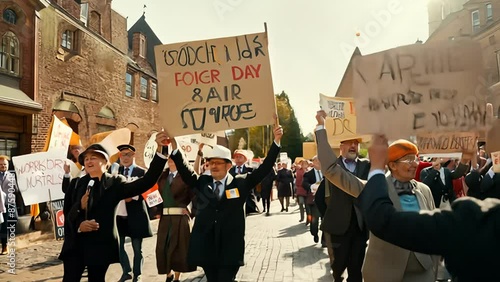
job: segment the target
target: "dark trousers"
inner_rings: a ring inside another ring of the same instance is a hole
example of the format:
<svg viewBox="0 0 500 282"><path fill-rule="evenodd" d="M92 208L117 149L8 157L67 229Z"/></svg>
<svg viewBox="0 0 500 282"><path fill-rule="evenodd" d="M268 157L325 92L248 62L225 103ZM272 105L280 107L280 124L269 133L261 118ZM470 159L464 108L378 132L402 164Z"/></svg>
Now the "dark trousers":
<svg viewBox="0 0 500 282"><path fill-rule="evenodd" d="M75 256L73 257L69 257L64 259L64 271L63 282L77 282L81 281L82 275L85 268L85 264L81 256ZM101 265L87 266L88 272L88 282L105 282L105 278L108 267L109 269L109 264L107 265Z"/></svg>
<svg viewBox="0 0 500 282"><path fill-rule="evenodd" d="M352 219L349 228L346 234L340 236L336 235L331 235L332 248L333 252L333 262L331 266L334 280L336 282L343 281L342 275L347 267L348 273L348 282L363 282L361 270L365 255L367 236L368 236L367 231L361 231L358 225L354 215L351 216L355 219Z"/></svg>
<svg viewBox="0 0 500 282"><path fill-rule="evenodd" d="M319 225L320 213L316 205L314 204L312 205L308 205L311 217L310 228L310 232L312 236L316 236L318 235Z"/></svg>
<svg viewBox="0 0 500 282"><path fill-rule="evenodd" d="M270 195L262 195L262 202L264 211L270 212L270 204L271 200L270 199Z"/></svg>
<svg viewBox="0 0 500 282"><path fill-rule="evenodd" d="M240 267L238 266L204 266L203 269L205 273L207 280L207 282L233 282Z"/></svg>

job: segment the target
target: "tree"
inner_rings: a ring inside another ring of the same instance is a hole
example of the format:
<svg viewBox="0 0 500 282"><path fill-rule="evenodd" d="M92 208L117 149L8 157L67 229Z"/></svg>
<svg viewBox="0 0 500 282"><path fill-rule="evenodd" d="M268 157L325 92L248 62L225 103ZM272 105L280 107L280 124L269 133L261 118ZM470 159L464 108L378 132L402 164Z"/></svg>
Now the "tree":
<svg viewBox="0 0 500 282"><path fill-rule="evenodd" d="M285 134L282 140L281 139L282 152L287 152L292 161L297 157L302 156L302 143L304 139L293 109L290 104L288 96L284 91L282 93L276 96L276 102L278 115L280 124L283 128ZM229 148L233 151L238 148L241 138L245 139L246 145L243 149L251 149L255 157L265 157L274 138L273 133L273 125L261 126L232 130L229 135Z"/></svg>

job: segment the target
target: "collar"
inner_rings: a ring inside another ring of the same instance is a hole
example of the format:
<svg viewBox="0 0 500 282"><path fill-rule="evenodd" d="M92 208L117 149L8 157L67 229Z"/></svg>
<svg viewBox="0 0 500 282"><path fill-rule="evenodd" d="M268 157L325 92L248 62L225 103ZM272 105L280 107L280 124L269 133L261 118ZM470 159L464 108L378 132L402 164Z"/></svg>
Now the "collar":
<svg viewBox="0 0 500 282"><path fill-rule="evenodd" d="M177 176L178 171L173 171L175 172L169 171L169 173L172 173L174 178Z"/></svg>
<svg viewBox="0 0 500 282"><path fill-rule="evenodd" d="M226 175L223 179L219 180L225 187L227 179L228 178L228 174L226 174ZM213 184L216 184L214 183L218 180L213 179Z"/></svg>
<svg viewBox="0 0 500 282"><path fill-rule="evenodd" d="M356 164L358 159L359 158L357 158L353 160L342 157L342 162L343 160L344 164Z"/></svg>
<svg viewBox="0 0 500 282"><path fill-rule="evenodd" d="M126 167L125 165L124 168L124 172L126 168L130 169L129 170L129 174L131 170L132 171L135 167L135 163L132 163L130 166Z"/></svg>

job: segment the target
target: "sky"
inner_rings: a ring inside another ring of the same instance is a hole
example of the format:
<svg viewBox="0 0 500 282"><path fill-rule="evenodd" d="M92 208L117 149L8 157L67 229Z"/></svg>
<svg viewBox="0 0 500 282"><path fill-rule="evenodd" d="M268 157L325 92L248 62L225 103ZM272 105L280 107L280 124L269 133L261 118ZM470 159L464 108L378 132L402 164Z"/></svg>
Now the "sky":
<svg viewBox="0 0 500 282"><path fill-rule="evenodd" d="M427 1L395 0L369 0L347 1L317 0L313 1L295 0L113 0L112 8L127 18L128 29L140 18L145 10L146 20L163 44L192 41L262 32L266 22L269 36L269 50L273 84L275 95L284 91L288 94L304 136L314 130L316 112L319 108L319 93L334 97L353 51L357 45L363 55L374 53L396 47L415 43L419 39L425 42L428 36Z"/></svg>

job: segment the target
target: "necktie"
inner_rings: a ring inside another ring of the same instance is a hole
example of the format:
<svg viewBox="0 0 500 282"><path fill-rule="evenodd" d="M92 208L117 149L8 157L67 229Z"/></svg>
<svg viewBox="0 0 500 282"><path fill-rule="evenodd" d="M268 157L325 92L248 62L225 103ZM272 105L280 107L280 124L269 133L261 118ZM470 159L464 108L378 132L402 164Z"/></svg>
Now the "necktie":
<svg viewBox="0 0 500 282"><path fill-rule="evenodd" d="M223 184L219 181L216 181L215 183L215 187L214 192L216 196L217 200L220 200L220 186Z"/></svg>
<svg viewBox="0 0 500 282"><path fill-rule="evenodd" d="M174 176L174 173L170 172L172 173L169 173L169 175L167 179L169 184L171 184L173 180Z"/></svg>
<svg viewBox="0 0 500 282"><path fill-rule="evenodd" d="M240 166L236 168L238 168L238 174L241 174L242 172L242 170Z"/></svg>
<svg viewBox="0 0 500 282"><path fill-rule="evenodd" d="M0 172L0 179L3 179L5 174L4 172Z"/></svg>
<svg viewBox="0 0 500 282"><path fill-rule="evenodd" d="M124 170L124 176L128 177L129 175L129 169L127 166Z"/></svg>
<svg viewBox="0 0 500 282"><path fill-rule="evenodd" d="M406 182L404 183L397 180L395 180L394 183L395 189L399 196L404 194L409 195L414 195L414 191L413 190L414 188L411 182Z"/></svg>

